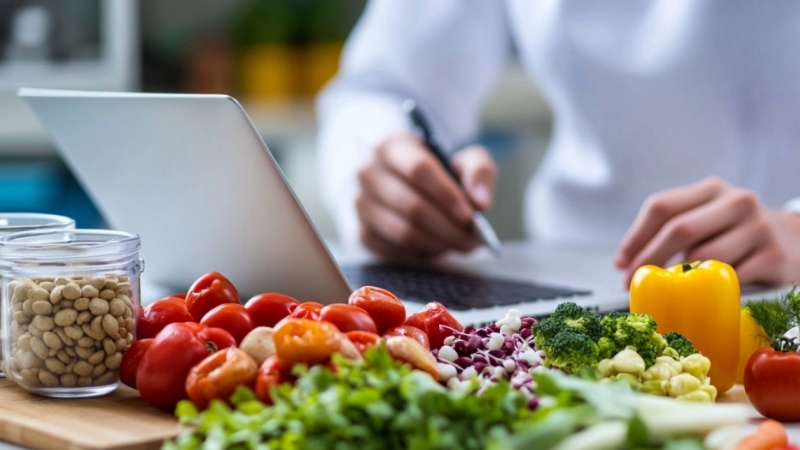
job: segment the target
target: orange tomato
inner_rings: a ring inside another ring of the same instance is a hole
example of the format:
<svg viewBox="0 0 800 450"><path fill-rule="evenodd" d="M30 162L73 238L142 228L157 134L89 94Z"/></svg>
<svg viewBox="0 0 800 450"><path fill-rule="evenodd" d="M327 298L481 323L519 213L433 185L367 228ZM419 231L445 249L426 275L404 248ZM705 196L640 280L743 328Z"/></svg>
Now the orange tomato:
<svg viewBox="0 0 800 450"><path fill-rule="evenodd" d="M234 391L239 385L251 386L256 377L258 369L254 360L242 350L234 347L230 347L207 357L191 369L186 379L185 388L190 399L199 409L205 409L211 400L218 399L227 402Z"/></svg>
<svg viewBox="0 0 800 450"><path fill-rule="evenodd" d="M329 322L321 321L319 322L307 319L287 318L277 325L273 336L277 356L282 365L289 367L298 364L316 365L323 362L339 349L343 336L336 326Z"/></svg>

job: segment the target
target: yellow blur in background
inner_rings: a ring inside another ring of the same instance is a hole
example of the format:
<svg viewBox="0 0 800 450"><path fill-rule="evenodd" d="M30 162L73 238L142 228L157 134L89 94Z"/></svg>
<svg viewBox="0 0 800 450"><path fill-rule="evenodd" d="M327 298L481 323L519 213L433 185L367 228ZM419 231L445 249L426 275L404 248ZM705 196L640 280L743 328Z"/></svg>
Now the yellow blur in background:
<svg viewBox="0 0 800 450"><path fill-rule="evenodd" d="M743 384L744 380L744 371L748 360L753 353L761 348L768 347L770 344L762 327L757 324L750 313L749 307L742 307L740 313L740 332L739 355L739 366L737 372L736 383Z"/></svg>

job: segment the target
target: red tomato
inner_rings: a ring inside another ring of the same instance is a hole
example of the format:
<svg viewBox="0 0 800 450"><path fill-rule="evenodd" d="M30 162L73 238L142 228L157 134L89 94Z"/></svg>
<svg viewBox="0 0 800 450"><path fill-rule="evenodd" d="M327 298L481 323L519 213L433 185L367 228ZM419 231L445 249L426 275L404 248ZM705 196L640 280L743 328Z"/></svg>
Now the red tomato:
<svg viewBox="0 0 800 450"><path fill-rule="evenodd" d="M406 319L405 324L418 328L426 333L430 342L430 348L440 348L443 344L445 338L453 334L453 330L458 331L462 331L463 327L450 313L444 306L436 302L432 302L427 304L418 312L410 316Z"/></svg>
<svg viewBox="0 0 800 450"><path fill-rule="evenodd" d="M309 365L313 365L321 363L328 359L330 355L339 350L343 337L340 331L331 323L323 321L319 322L305 319L286 318L275 329L273 337L277 356L281 363L288 368L300 363Z"/></svg>
<svg viewBox="0 0 800 450"><path fill-rule="evenodd" d="M200 322L210 327L214 327L223 329L229 332L233 337L238 345L250 331L254 328L254 324L245 307L238 303L225 303L215 307L205 314Z"/></svg>
<svg viewBox="0 0 800 450"><path fill-rule="evenodd" d="M345 335L362 355L367 349L378 345L381 340L380 336L371 332L359 330L346 332Z"/></svg>
<svg viewBox="0 0 800 450"><path fill-rule="evenodd" d="M289 296L277 293L262 293L251 298L246 302L245 306L252 319L255 326L262 326L273 327L281 320L291 314L300 303L300 302Z"/></svg>
<svg viewBox="0 0 800 450"><path fill-rule="evenodd" d="M273 355L266 359L259 368L255 384L255 393L257 398L261 401L267 404L272 404L271 390L273 386L276 386L286 381L291 380L291 375L287 369L283 368L277 356Z"/></svg>
<svg viewBox="0 0 800 450"><path fill-rule="evenodd" d="M136 376L138 367L145 352L149 349L153 339L136 339L124 353L120 364L119 371L120 381L127 386L136 389Z"/></svg>
<svg viewBox="0 0 800 450"><path fill-rule="evenodd" d="M395 336L407 336L415 340L428 350L431 350L429 339L426 333L420 329L416 327L408 325L400 325L390 329L383 334L384 338Z"/></svg>
<svg viewBox="0 0 800 450"><path fill-rule="evenodd" d="M342 332L354 331L357 330L366 331L377 334L377 328L375 323L367 312L359 307L346 304L331 304L322 308L320 312L319 320L327 321L333 323Z"/></svg>
<svg viewBox="0 0 800 450"><path fill-rule="evenodd" d="M315 320L319 320L320 312L324 305L316 302L303 302L298 305L292 312L289 317L293 318Z"/></svg>
<svg viewBox="0 0 800 450"><path fill-rule="evenodd" d="M365 310L374 321L379 334L384 334L387 330L404 322L406 315L405 305L393 294L385 289L369 286L365 286L358 289L351 294L348 300L348 304L356 306Z"/></svg>
<svg viewBox="0 0 800 450"><path fill-rule="evenodd" d="M205 409L211 401L216 399L229 402L231 396L238 386L252 386L256 378L258 368L254 360L244 351L235 347L230 347L208 356L196 365L192 367L185 381L185 389L191 401L200 409Z"/></svg>
<svg viewBox="0 0 800 450"><path fill-rule="evenodd" d="M744 385L746 393L751 403L759 413L768 418L780 421L800 421L800 352L781 352L767 347L758 350L750 357L745 368L744 377Z"/></svg>
<svg viewBox="0 0 800 450"><path fill-rule="evenodd" d="M152 338L167 325L171 323L182 322L191 322L195 321L193 317L189 312L185 301L183 297L176 295L160 299L146 306L143 310L136 326L137 338L142 339Z"/></svg>
<svg viewBox="0 0 800 450"><path fill-rule="evenodd" d="M232 283L222 275L217 272L210 272L196 280L189 289L186 296L186 304L189 311L195 321L199 322L208 311L221 304L228 303L241 303L238 292Z"/></svg>
<svg viewBox="0 0 800 450"><path fill-rule="evenodd" d="M186 379L190 369L215 351L235 345L234 339L227 331L192 322L169 324L156 336L142 357L136 373L136 385L143 400L158 408L170 411L174 410L177 402L188 397L185 388Z"/></svg>

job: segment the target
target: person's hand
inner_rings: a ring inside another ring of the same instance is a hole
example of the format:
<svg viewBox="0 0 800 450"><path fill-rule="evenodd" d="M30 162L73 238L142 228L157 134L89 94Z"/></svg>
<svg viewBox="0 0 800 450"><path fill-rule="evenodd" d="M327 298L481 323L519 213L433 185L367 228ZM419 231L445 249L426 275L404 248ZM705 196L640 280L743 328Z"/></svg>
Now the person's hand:
<svg viewBox="0 0 800 450"><path fill-rule="evenodd" d="M359 189L356 204L360 225L360 240L370 250L384 257L397 260L416 260L432 258L448 250L469 251L481 245L470 224L473 205L482 210L490 208L497 169L489 153L482 147L471 147L458 152L453 158L452 163L469 195L469 199L432 154L426 149L418 138L410 134L401 134L390 137L378 146L373 158L358 171Z"/></svg>
<svg viewBox="0 0 800 450"><path fill-rule="evenodd" d="M616 266L626 272L625 284L629 285L634 271L643 264L664 265L679 253L684 261L716 259L730 264L735 268L741 284L765 283L774 284L800 282L800 215L768 209L753 192L733 186L717 178L708 178L697 183L656 193L647 199L623 240L614 261Z"/></svg>

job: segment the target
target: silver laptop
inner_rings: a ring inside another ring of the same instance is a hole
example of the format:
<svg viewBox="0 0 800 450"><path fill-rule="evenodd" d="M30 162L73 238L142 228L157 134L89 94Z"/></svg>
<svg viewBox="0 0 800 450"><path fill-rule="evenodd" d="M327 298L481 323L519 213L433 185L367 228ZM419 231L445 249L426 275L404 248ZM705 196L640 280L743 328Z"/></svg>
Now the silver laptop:
<svg viewBox="0 0 800 450"><path fill-rule="evenodd" d="M324 244L241 105L231 97L223 95L151 94L22 89L18 92L32 108L53 140L55 147L112 228L140 234L145 268L142 281L181 292L206 271L219 271L231 279L244 299L259 292L282 292L303 301L311 300L323 303L345 302L353 287L371 283L397 292L412 310L427 301L451 298L450 308L463 322L476 323L499 318L511 307L533 315L548 315L560 301L570 300L602 310L625 309L629 301L620 277L610 266L610 252L594 259L583 249L574 253L511 244L500 261L480 253L461 258L456 257L432 268L414 268L369 264L348 265L343 272Z"/></svg>

